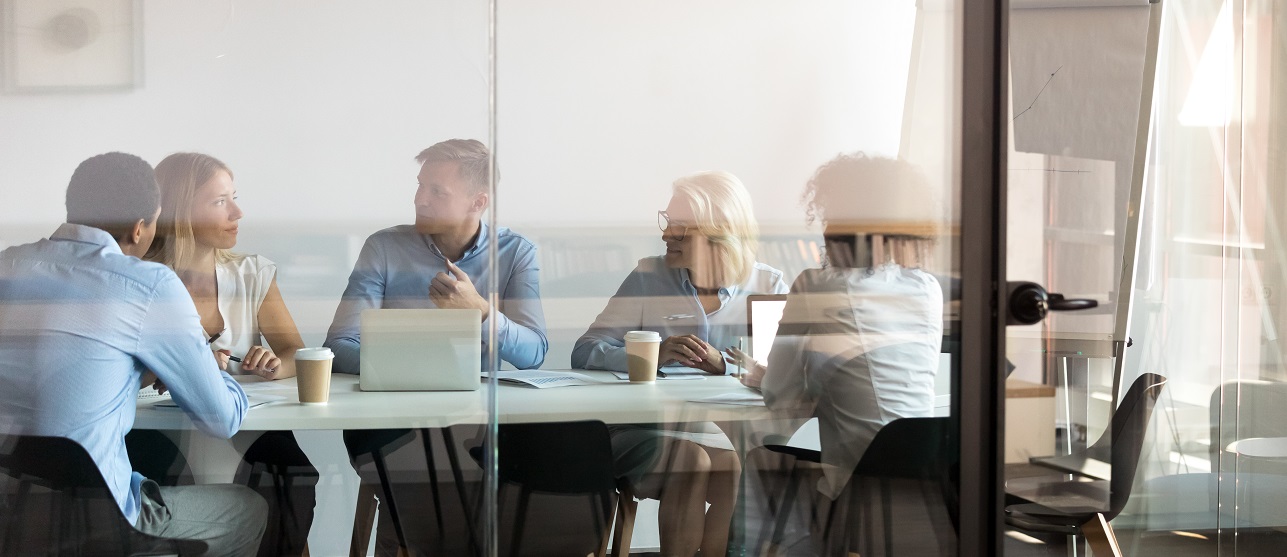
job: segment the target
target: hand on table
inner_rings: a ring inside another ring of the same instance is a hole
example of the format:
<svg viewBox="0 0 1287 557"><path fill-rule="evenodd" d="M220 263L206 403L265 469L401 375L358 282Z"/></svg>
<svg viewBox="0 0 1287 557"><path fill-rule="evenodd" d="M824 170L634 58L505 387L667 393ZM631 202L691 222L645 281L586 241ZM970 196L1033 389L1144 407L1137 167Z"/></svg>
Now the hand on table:
<svg viewBox="0 0 1287 557"><path fill-rule="evenodd" d="M718 351L711 345L695 335L680 335L666 338L661 344L659 350L659 364L664 365L675 362L713 374L725 374L725 364Z"/></svg>
<svg viewBox="0 0 1287 557"><path fill-rule="evenodd" d="M437 273L431 282L428 293L431 300L439 309L477 309L481 311L483 321L487 318L491 306L477 291L467 274L451 262L447 260L447 266L450 274L442 272Z"/></svg>
<svg viewBox="0 0 1287 557"><path fill-rule="evenodd" d="M762 380L766 370L766 366L758 362L742 351L734 347L730 347L723 352L726 353L725 362L741 367L745 372L741 377L741 381L748 387L758 390L761 388Z"/></svg>
<svg viewBox="0 0 1287 557"><path fill-rule="evenodd" d="M275 379L278 371L281 365L281 360L270 350L261 346L253 346L242 359L241 364L241 369L269 380Z"/></svg>

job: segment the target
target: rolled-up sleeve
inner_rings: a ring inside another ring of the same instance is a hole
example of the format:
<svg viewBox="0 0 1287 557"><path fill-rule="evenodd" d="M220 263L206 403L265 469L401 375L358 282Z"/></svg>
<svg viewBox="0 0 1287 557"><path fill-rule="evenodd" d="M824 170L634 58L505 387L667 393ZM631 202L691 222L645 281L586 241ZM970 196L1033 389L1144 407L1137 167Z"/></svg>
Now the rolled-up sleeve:
<svg viewBox="0 0 1287 557"><path fill-rule="evenodd" d="M516 256L499 301L500 305L496 313L497 325L498 352L501 359L520 369L530 369L540 367L549 349L544 315L540 297L539 276L540 272L535 246L529 245ZM483 339L487 340L487 331L490 325L489 318L483 321Z"/></svg>
<svg viewBox="0 0 1287 557"><path fill-rule="evenodd" d="M350 277L323 345L334 352L334 371L351 374L360 374L360 322L362 310L382 308L387 278L386 273L388 267L376 236L371 236L364 244Z"/></svg>
<svg viewBox="0 0 1287 557"><path fill-rule="evenodd" d="M202 334L199 316L186 289L177 277L171 273L157 284L147 308L134 351L134 356L166 386L177 404L192 420L198 429L212 436L228 438L238 431L248 407L246 395L240 386L226 373L220 370Z"/></svg>

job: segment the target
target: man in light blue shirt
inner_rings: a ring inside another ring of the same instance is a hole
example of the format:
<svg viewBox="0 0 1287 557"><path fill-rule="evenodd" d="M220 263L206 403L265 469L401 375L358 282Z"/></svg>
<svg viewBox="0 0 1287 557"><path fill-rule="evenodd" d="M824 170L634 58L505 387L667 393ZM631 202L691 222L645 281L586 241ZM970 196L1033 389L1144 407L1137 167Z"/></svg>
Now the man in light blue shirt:
<svg viewBox="0 0 1287 557"><path fill-rule="evenodd" d="M489 233L480 216L488 206L490 152L480 141L453 139L426 148L415 158L421 165L415 198L416 224L391 227L370 235L361 251L324 344L335 352L334 369L342 373L360 373L360 317L362 310L381 308L479 309L482 313L483 355L489 353L486 343L490 308L486 290L490 272L498 274L497 351L499 358L522 370L541 366L548 348L543 312L539 296L539 269L535 244L506 228L497 229L497 269L488 267Z"/></svg>
<svg viewBox="0 0 1287 557"><path fill-rule="evenodd" d="M162 537L205 539L214 555L254 555L266 521L267 505L255 492L240 486L161 487L131 470L123 438L134 424L138 389L160 380L199 430L225 439L238 431L248 403L240 386L221 370L205 342L193 301L177 276L163 265L139 260L152 242L160 208L159 192L150 164L132 155L111 153L87 159L74 172L67 193L68 219L48 239L0 251L0 384L0 428L11 434L65 437L83 446L97 465L125 517L143 532Z"/></svg>

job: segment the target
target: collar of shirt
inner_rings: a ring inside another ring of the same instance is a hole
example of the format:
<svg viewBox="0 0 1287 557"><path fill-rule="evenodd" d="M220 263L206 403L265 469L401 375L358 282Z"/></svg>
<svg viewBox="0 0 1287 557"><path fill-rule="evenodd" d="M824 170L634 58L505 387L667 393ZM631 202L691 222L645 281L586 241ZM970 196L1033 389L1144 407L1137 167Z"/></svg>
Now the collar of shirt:
<svg viewBox="0 0 1287 557"><path fill-rule="evenodd" d="M112 253L123 254L119 245L115 238L105 231L94 227L69 223L64 223L50 236L50 240L71 241L98 245Z"/></svg>
<svg viewBox="0 0 1287 557"><path fill-rule="evenodd" d="M489 227L485 221L479 220L480 226L474 243L464 251L462 255L455 263L469 259L476 254L485 250L488 244ZM445 256L433 241L432 236L425 234L421 234L426 244L434 255L446 261Z"/></svg>
<svg viewBox="0 0 1287 557"><path fill-rule="evenodd" d="M692 283L689 271L687 268L674 269L678 274L678 278L681 285L689 292L693 294L697 294L697 287ZM737 290L737 286L727 287L721 286L718 291L718 296L723 304L730 300Z"/></svg>

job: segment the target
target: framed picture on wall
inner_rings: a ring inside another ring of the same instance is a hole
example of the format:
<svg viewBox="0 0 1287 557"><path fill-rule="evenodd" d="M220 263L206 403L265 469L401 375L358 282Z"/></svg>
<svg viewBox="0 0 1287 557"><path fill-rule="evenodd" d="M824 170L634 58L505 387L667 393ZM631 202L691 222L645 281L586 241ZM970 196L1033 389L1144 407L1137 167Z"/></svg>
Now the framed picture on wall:
<svg viewBox="0 0 1287 557"><path fill-rule="evenodd" d="M138 0L0 0L3 4L1 25L3 56L3 90L10 93L75 92L132 89L141 85L142 69L141 35L142 31L141 7Z"/></svg>

